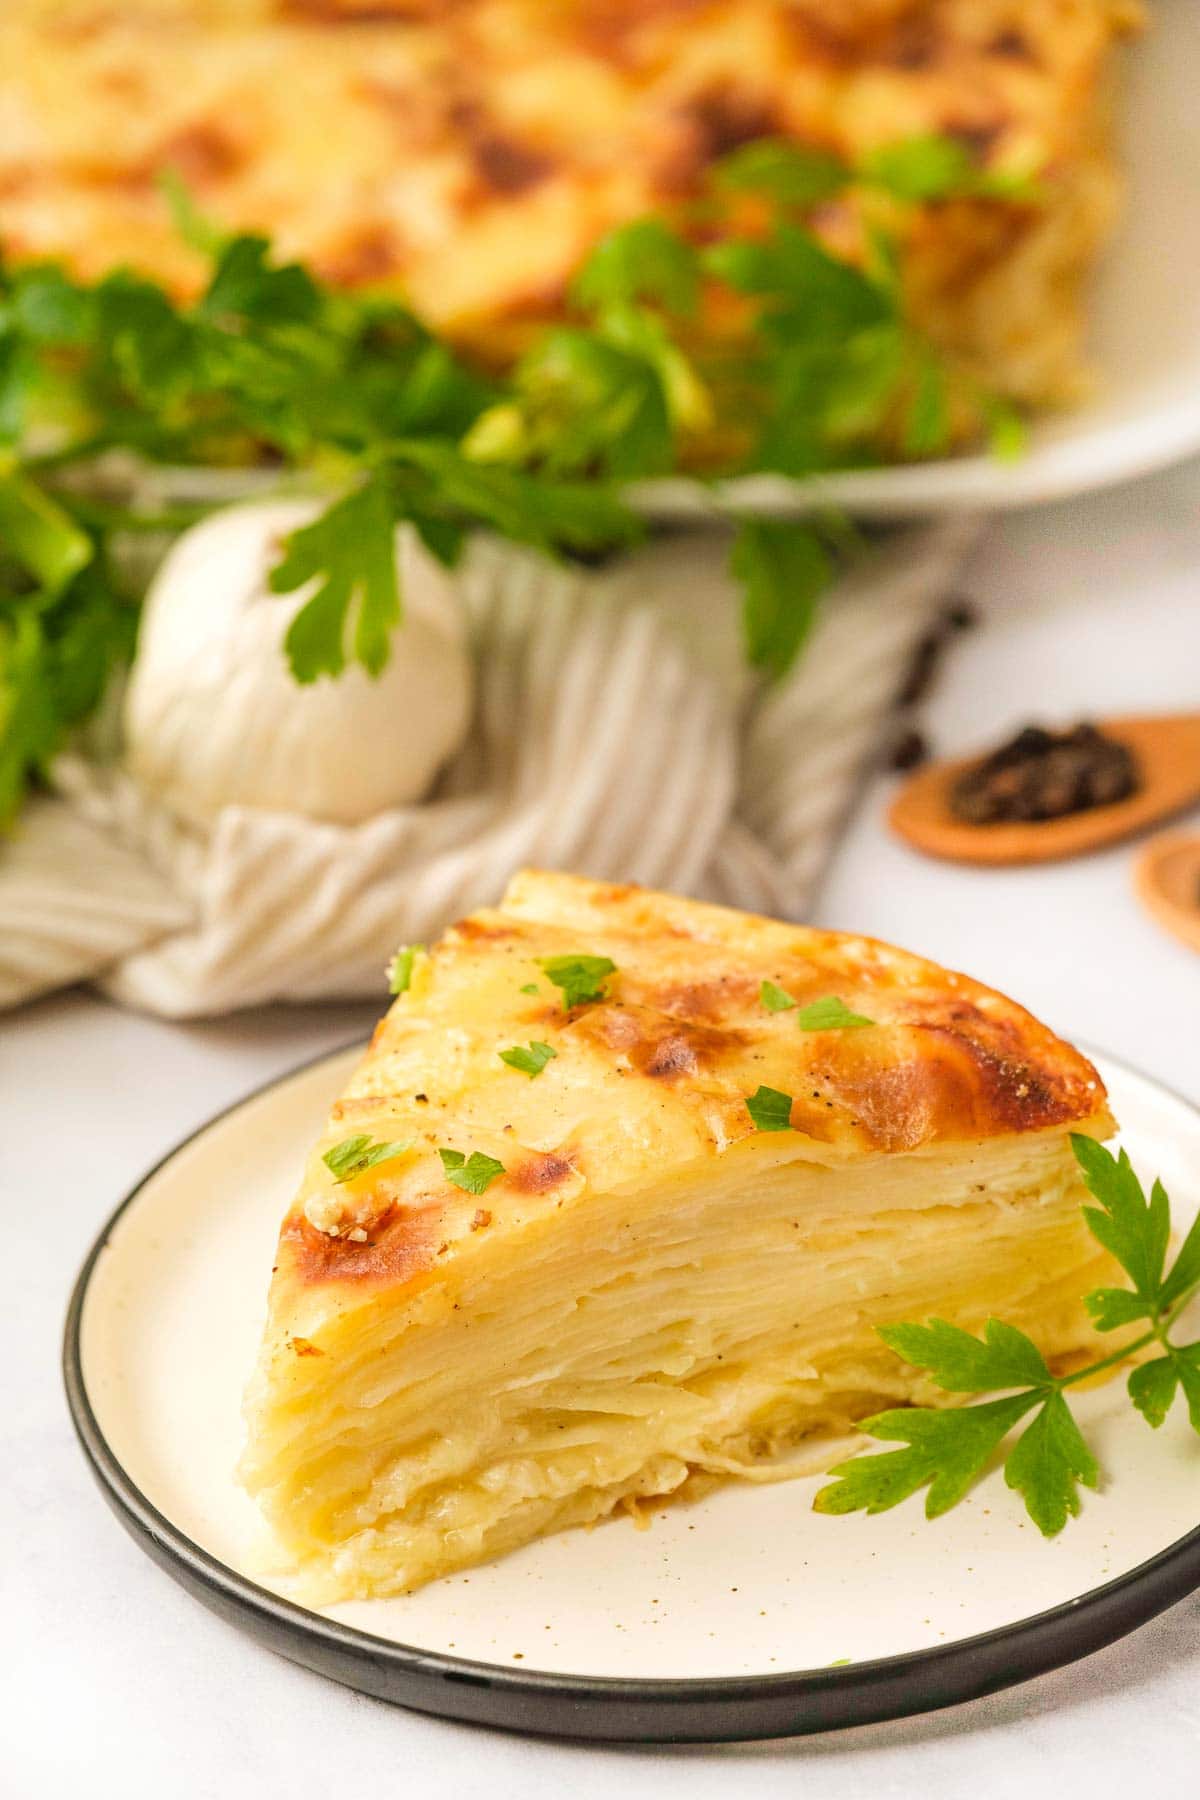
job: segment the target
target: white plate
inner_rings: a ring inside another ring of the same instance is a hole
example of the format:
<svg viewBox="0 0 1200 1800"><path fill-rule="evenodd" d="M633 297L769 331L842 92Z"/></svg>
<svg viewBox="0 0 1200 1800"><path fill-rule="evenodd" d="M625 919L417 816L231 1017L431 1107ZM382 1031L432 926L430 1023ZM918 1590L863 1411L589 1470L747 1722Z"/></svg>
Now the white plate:
<svg viewBox="0 0 1200 1800"><path fill-rule="evenodd" d="M175 1151L128 1199L84 1267L68 1327L67 1382L76 1424L111 1504L148 1549L200 1597L285 1653L372 1692L431 1709L512 1725L601 1736L728 1736L816 1728L945 1704L1059 1664L1110 1640L1200 1583L1200 1442L1180 1415L1152 1434L1115 1384L1077 1400L1107 1478L1058 1540L1042 1541L997 1473L937 1524L924 1521L919 1497L878 1518L822 1518L810 1509L816 1478L761 1489L734 1484L693 1505L667 1509L641 1532L626 1518L558 1536L407 1597L309 1612L273 1598L241 1574L259 1520L232 1476L242 1441L241 1392L256 1354L277 1230L299 1175L301 1157L357 1055L358 1049L324 1059L243 1102ZM1162 1175L1182 1225L1200 1203L1200 1114L1146 1079L1102 1058L1100 1065L1140 1172Z"/></svg>
<svg viewBox="0 0 1200 1800"><path fill-rule="evenodd" d="M1200 450L1200 113L1194 94L1200 71L1200 7L1192 0L1160 0L1151 7L1147 34L1122 59L1119 112L1128 190L1123 224L1104 256L1092 296L1089 359L1098 376L1095 394L1086 404L1034 423L1027 454L1011 465L980 455L835 475L818 482L793 482L772 475L736 479L707 490L681 478L645 483L635 491L640 505L655 518L685 520L723 509L787 515L834 503L861 517L904 517L948 510L1009 508L1071 496L1151 472Z"/></svg>

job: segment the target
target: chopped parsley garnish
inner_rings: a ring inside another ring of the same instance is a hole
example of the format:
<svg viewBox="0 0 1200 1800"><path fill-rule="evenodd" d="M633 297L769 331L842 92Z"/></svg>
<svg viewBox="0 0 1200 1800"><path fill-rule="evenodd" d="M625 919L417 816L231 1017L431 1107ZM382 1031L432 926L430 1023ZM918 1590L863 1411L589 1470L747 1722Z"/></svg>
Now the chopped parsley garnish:
<svg viewBox="0 0 1200 1800"><path fill-rule="evenodd" d="M876 1022L866 1016L850 1010L839 997L831 996L813 1001L798 1011L797 1024L802 1031L822 1031L838 1029L854 1029L872 1026Z"/></svg>
<svg viewBox="0 0 1200 1800"><path fill-rule="evenodd" d="M774 1013L796 1008L799 1003L788 994L782 987L770 980L763 980L760 989L760 1002L769 1011Z"/></svg>
<svg viewBox="0 0 1200 1800"><path fill-rule="evenodd" d="M404 1155L411 1147L410 1142L376 1142L366 1133L344 1139L325 1153L322 1159L339 1183L350 1181L374 1166Z"/></svg>
<svg viewBox="0 0 1200 1800"><path fill-rule="evenodd" d="M524 1046L515 1045L497 1053L505 1064L534 1078L542 1072L549 1061L557 1056L556 1050L547 1043L535 1040Z"/></svg>
<svg viewBox="0 0 1200 1800"><path fill-rule="evenodd" d="M394 955L388 965L387 972L389 992L397 997L407 991L411 983L416 956L425 954L425 945L416 944L401 947Z"/></svg>
<svg viewBox="0 0 1200 1800"><path fill-rule="evenodd" d="M562 991L564 1010L579 1004L603 1000L606 996L606 980L617 971L617 965L608 957L574 954L535 959L550 981Z"/></svg>
<svg viewBox="0 0 1200 1800"><path fill-rule="evenodd" d="M472 1152L468 1159L461 1151L442 1148L438 1152L449 1181L464 1191L475 1196L482 1195L493 1181L505 1172L504 1165L498 1160L479 1151Z"/></svg>
<svg viewBox="0 0 1200 1800"><path fill-rule="evenodd" d="M536 983L527 983L522 985L520 991L524 994L532 996L537 996L540 991Z"/></svg>
<svg viewBox="0 0 1200 1800"><path fill-rule="evenodd" d="M791 1126L792 1097L782 1091L761 1085L746 1101L747 1109L757 1130L767 1132L790 1130Z"/></svg>
<svg viewBox="0 0 1200 1800"><path fill-rule="evenodd" d="M1085 1295L1084 1304L1100 1332L1142 1323L1148 1328L1112 1355L1057 1377L1027 1334L995 1318L988 1321L981 1338L942 1319L878 1328L883 1342L948 1393L973 1394L1001 1390L1001 1397L945 1410L916 1407L884 1411L862 1425L870 1435L905 1448L855 1457L839 1465L813 1504L823 1513L881 1512L926 1487L925 1515L935 1518L961 1500L1015 1427L1027 1420L1003 1462L1007 1485L1020 1494L1030 1517L1045 1536L1055 1536L1080 1509L1079 1487L1097 1488L1101 1471L1069 1407L1066 1391L1154 1345L1160 1354L1135 1366L1126 1381L1129 1398L1151 1426L1158 1429L1181 1392L1192 1429L1200 1435L1200 1342L1179 1344L1170 1335L1172 1325L1200 1286L1200 1218L1194 1222L1169 1269L1170 1211L1166 1193L1156 1180L1148 1201L1124 1150L1116 1158L1094 1139L1072 1133L1073 1152L1096 1204L1082 1209L1088 1229L1129 1275L1130 1287L1104 1287Z"/></svg>

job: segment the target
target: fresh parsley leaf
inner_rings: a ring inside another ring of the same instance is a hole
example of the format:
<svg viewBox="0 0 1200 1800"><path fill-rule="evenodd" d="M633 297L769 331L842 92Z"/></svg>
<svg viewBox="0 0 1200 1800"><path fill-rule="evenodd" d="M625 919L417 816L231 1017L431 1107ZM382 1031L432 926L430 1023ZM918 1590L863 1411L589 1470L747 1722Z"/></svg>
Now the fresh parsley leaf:
<svg viewBox="0 0 1200 1800"><path fill-rule="evenodd" d="M785 206L808 207L840 194L853 178L851 169L839 158L783 139L765 138L752 141L736 149L716 165L715 177L717 188L737 192L752 192Z"/></svg>
<svg viewBox="0 0 1200 1800"><path fill-rule="evenodd" d="M1170 1231L1169 1202L1160 1182L1155 1183L1148 1203L1125 1150L1116 1157L1097 1141L1083 1134L1071 1134L1071 1144L1085 1182L1099 1206L1084 1208L1084 1217L1093 1235L1124 1268L1150 1315L1160 1306L1163 1272Z"/></svg>
<svg viewBox="0 0 1200 1800"><path fill-rule="evenodd" d="M1141 1296L1126 1288L1110 1288L1096 1289L1084 1296L1085 1307L1094 1325L1103 1333L1149 1318L1152 1310Z"/></svg>
<svg viewBox="0 0 1200 1800"><path fill-rule="evenodd" d="M67 512L32 481L14 473L0 474L0 555L11 557L26 570L45 594L57 593L92 560L93 546L86 534L79 530Z"/></svg>
<svg viewBox="0 0 1200 1800"><path fill-rule="evenodd" d="M1021 1495L1031 1518L1046 1538L1059 1534L1070 1516L1077 1516L1080 1508L1077 1483L1095 1490L1099 1482L1099 1467L1086 1445L1062 1392L1054 1390L1047 1396L1004 1463L1006 1484Z"/></svg>
<svg viewBox="0 0 1200 1800"><path fill-rule="evenodd" d="M961 142L943 135L927 134L883 145L867 154L859 161L858 174L867 183L880 187L901 200L918 203L955 197L975 191L979 173L968 151Z"/></svg>
<svg viewBox="0 0 1200 1800"><path fill-rule="evenodd" d="M618 966L608 957L580 954L569 954L535 959L553 985L559 988L563 995L563 1006L566 1011L579 1004L606 999L608 978L616 972Z"/></svg>
<svg viewBox="0 0 1200 1800"><path fill-rule="evenodd" d="M270 573L270 587L275 594L293 592L316 580L316 590L295 615L286 634L285 649L296 680L308 684L324 674L336 676L344 669L346 625L352 606L358 606L354 632L354 654L371 675L378 675L388 661L390 631L402 618L396 560L394 515L380 482L373 481L335 502L313 522L291 533L282 559Z"/></svg>
<svg viewBox="0 0 1200 1800"><path fill-rule="evenodd" d="M1152 1426L1157 1429L1163 1424L1176 1396L1179 1380L1179 1368L1174 1354L1168 1354L1141 1364L1132 1371L1127 1381L1127 1390L1134 1404Z"/></svg>
<svg viewBox="0 0 1200 1800"><path fill-rule="evenodd" d="M763 980L760 989L760 1002L768 1011L775 1013L795 1008L799 1005L782 987L770 980Z"/></svg>
<svg viewBox="0 0 1200 1800"><path fill-rule="evenodd" d="M753 519L739 523L730 554L730 570L743 589L742 630L747 656L752 665L777 678L786 674L797 659L815 624L819 598L833 578L833 566L816 528L805 522Z"/></svg>
<svg viewBox="0 0 1200 1800"><path fill-rule="evenodd" d="M839 1029L857 1029L875 1025L875 1021L848 1008L842 1000L834 995L815 1000L798 1011L797 1020L799 1028L806 1031L821 1031Z"/></svg>
<svg viewBox="0 0 1200 1800"><path fill-rule="evenodd" d="M1130 1398L1152 1427L1162 1426L1181 1386L1187 1403L1191 1428L1200 1434L1200 1343L1181 1347L1169 1346L1165 1355L1138 1365L1130 1374L1127 1385Z"/></svg>
<svg viewBox="0 0 1200 1800"><path fill-rule="evenodd" d="M375 1142L368 1134L358 1134L343 1140L324 1153L322 1159L339 1183L350 1181L378 1164L404 1155L411 1147L410 1142Z"/></svg>
<svg viewBox="0 0 1200 1800"><path fill-rule="evenodd" d="M918 356L912 394L906 412L903 433L904 450L913 457L928 456L943 448L949 439L949 395L947 373L944 363L930 350L924 348Z"/></svg>
<svg viewBox="0 0 1200 1800"><path fill-rule="evenodd" d="M548 1062L559 1054L547 1043L534 1040L527 1047L516 1045L497 1053L505 1064L534 1078L544 1070Z"/></svg>
<svg viewBox="0 0 1200 1800"><path fill-rule="evenodd" d="M997 396L984 396L981 404L989 451L998 461L1010 463L1019 460L1027 447L1028 431L1025 419L1015 406Z"/></svg>
<svg viewBox="0 0 1200 1800"><path fill-rule="evenodd" d="M791 1130L791 1112L793 1101L790 1095L767 1086L760 1085L753 1095L746 1098L746 1107L757 1130L765 1132Z"/></svg>
<svg viewBox="0 0 1200 1800"><path fill-rule="evenodd" d="M894 316L895 300L886 287L861 270L831 254L811 233L794 224L782 224L766 239L733 239L713 246L705 255L705 266L710 273L746 295L759 296L769 303L762 322L764 327L776 340L843 340L862 327L881 324Z"/></svg>
<svg viewBox="0 0 1200 1800"><path fill-rule="evenodd" d="M993 170L979 167L966 146L953 137L927 133L883 145L861 158L856 173L862 183L879 188L900 201L918 204L960 198L987 198L1028 204L1041 200L1041 189L1030 171L1022 169Z"/></svg>
<svg viewBox="0 0 1200 1800"><path fill-rule="evenodd" d="M866 1421L863 1428L878 1439L906 1444L908 1449L853 1457L830 1471L835 1478L815 1495L814 1509L825 1514L845 1514L862 1509L872 1514L889 1509L927 1485L926 1517L937 1518L961 1500L991 1459L1010 1430L1037 1403L1038 1395L1021 1394L965 1408L941 1411L912 1408L887 1411Z"/></svg>
<svg viewBox="0 0 1200 1800"><path fill-rule="evenodd" d="M1188 1293L1200 1283L1200 1215L1198 1215L1185 1237L1172 1265L1162 1284L1159 1297L1161 1308L1172 1309Z"/></svg>
<svg viewBox="0 0 1200 1800"><path fill-rule="evenodd" d="M907 1451L853 1458L833 1469L834 1481L819 1492L814 1503L823 1512L882 1511L928 1484L926 1515L932 1519L962 1498L1012 1428L1031 1411L1035 1414L1004 1462L1006 1483L1023 1497L1028 1513L1044 1536L1055 1536L1079 1509L1078 1483L1095 1488L1100 1474L1056 1380L1038 1349L1024 1333L995 1319L988 1321L983 1341L941 1319L924 1326L902 1325L880 1330L885 1342L916 1367L925 1368L945 1390L964 1393L1017 1385L1025 1390L995 1401L944 1411L918 1408L890 1411L866 1422L865 1429L873 1436L910 1445Z"/></svg>
<svg viewBox="0 0 1200 1800"><path fill-rule="evenodd" d="M0 613L0 824L7 824L14 815L30 773L42 767L58 743L60 730L50 682L49 653L43 623L36 607L24 606L14 609L7 619Z"/></svg>
<svg viewBox="0 0 1200 1800"><path fill-rule="evenodd" d="M645 534L645 524L616 493L597 483L540 478L520 470L475 460L444 441L407 439L389 447L395 460L427 475L432 499L440 509L451 508L472 523L488 525L504 536L552 554L563 549L582 554L638 542Z"/></svg>
<svg viewBox="0 0 1200 1800"><path fill-rule="evenodd" d="M220 255L228 241L229 234L201 211L184 179L175 167L162 169L157 178L157 185L168 205L175 229L180 238L193 249L213 260Z"/></svg>
<svg viewBox="0 0 1200 1800"><path fill-rule="evenodd" d="M1187 1403L1190 1424L1193 1431L1200 1434L1200 1343L1173 1350L1181 1387Z"/></svg>
<svg viewBox="0 0 1200 1800"><path fill-rule="evenodd" d="M449 1181L464 1191L475 1196L482 1195L493 1181L505 1172L504 1165L498 1160L478 1151L472 1152L469 1158L459 1151L440 1148L439 1155Z"/></svg>
<svg viewBox="0 0 1200 1800"><path fill-rule="evenodd" d="M39 348L76 349L84 347L95 326L95 308L92 295L69 277L63 269L54 264L35 264L21 269L14 279L10 301L13 324L17 332Z"/></svg>
<svg viewBox="0 0 1200 1800"><path fill-rule="evenodd" d="M415 944L402 947L395 952L387 967L387 975L389 991L393 996L398 996L407 991L411 983L416 957L425 954L425 945Z"/></svg>
<svg viewBox="0 0 1200 1800"><path fill-rule="evenodd" d="M494 406L475 423L465 443L469 453L482 462L520 462L554 478L589 475L625 480L663 472L673 465L675 449L672 413L661 371L643 349L613 342L592 330L564 328L549 333L524 356L514 375L515 394Z"/></svg>
<svg viewBox="0 0 1200 1800"><path fill-rule="evenodd" d="M932 1319L928 1325L905 1324L879 1328L879 1336L910 1365L927 1370L935 1382L948 1392L977 1392L1021 1386L1050 1386L1054 1378L1034 1342L1023 1332L994 1318L987 1321L983 1340L944 1320Z"/></svg>
<svg viewBox="0 0 1200 1800"><path fill-rule="evenodd" d="M220 248L209 285L197 308L199 316L217 319L252 319L269 321L273 325L314 323L322 312L322 297L311 276L299 264L272 265L268 238L247 233L229 239Z"/></svg>
<svg viewBox="0 0 1200 1800"><path fill-rule="evenodd" d="M599 310L612 305L648 301L658 303L680 316L688 316L695 310L699 285L699 264L695 249L661 220L649 217L615 228L596 245L571 286L572 299L584 309Z"/></svg>

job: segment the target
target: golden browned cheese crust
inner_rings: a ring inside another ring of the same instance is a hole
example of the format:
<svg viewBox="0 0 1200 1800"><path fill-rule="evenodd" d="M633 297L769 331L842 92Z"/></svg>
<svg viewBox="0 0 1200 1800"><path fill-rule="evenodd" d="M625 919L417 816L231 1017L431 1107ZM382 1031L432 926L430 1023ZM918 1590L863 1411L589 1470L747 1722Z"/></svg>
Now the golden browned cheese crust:
<svg viewBox="0 0 1200 1800"><path fill-rule="evenodd" d="M89 276L125 261L157 272L184 293L197 284L201 264L174 235L155 178L171 165L220 220L270 231L284 255L303 255L333 282L398 286L433 324L501 359L562 306L568 282L592 244L617 222L689 201L712 160L752 137L776 133L852 156L890 139L933 131L959 136L986 167L1040 167L1049 197L1043 209L975 202L928 209L915 221L910 261L912 307L930 330L1015 392L1041 397L1070 385L1078 330L1077 283L1112 212L1113 185L1104 136L1111 42L1135 16L1129 0L711 0L120 0L7 0L0 12L0 234L15 256L61 255ZM837 206L821 224L835 242L849 229Z"/></svg>
<svg viewBox="0 0 1200 1800"><path fill-rule="evenodd" d="M783 1151L835 1167L870 1158L1079 1125L1103 1135L1109 1124L1103 1086L1092 1064L1016 1004L975 981L873 940L790 925L648 891L555 874L522 873L499 906L459 922L417 966L411 987L392 1007L331 1117L282 1233L274 1297L393 1287L415 1292L468 1256L485 1233L529 1226L562 1205L586 1205L589 1192L628 1192L692 1174L707 1159L728 1158L749 1173ZM538 959L578 954L606 957L616 964L603 999L566 1008ZM337 1186L320 1158L333 1144L359 1133L412 1146L404 1156ZM795 1009L770 1013L759 998L763 981L776 983L801 1005L833 996L874 1022L869 1029L801 1030ZM481 1197L449 1184L437 1152L440 1148L490 1155L505 1167ZM745 1102L762 1085L792 1096L791 1133L758 1132ZM532 1040L549 1044L556 1054L534 1080L503 1063L498 1052Z"/></svg>

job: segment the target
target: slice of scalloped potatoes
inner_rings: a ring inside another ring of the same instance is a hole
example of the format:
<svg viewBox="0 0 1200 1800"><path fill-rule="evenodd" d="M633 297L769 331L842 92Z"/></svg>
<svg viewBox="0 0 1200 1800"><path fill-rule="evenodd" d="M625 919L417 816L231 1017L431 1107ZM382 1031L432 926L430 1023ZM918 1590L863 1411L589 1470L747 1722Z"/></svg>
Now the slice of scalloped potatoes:
<svg viewBox="0 0 1200 1800"><path fill-rule="evenodd" d="M855 1421L891 1402L947 1400L882 1345L876 1326L935 1313L975 1330L994 1312L1031 1332L1051 1357L1068 1357L1091 1340L1079 1298L1105 1266L1079 1215L1082 1193L1067 1133L1112 1131L1102 1084L1089 1062L1018 1006L967 978L875 941L774 922L665 895L548 873L516 877L500 907L462 920L415 969L330 1118L281 1233L261 1361L250 1390L243 1476L297 1570L297 1590L315 1600L393 1593L632 1503L722 1475L772 1481L834 1461ZM567 1007L540 960L579 954L616 965L592 984L601 997ZM339 1183L322 1155L355 1136L393 1152ZM790 1098L790 1128L758 1130L746 1101L764 1086ZM805 1006L835 996L870 1025L804 1030ZM554 1050L535 1077L504 1063L499 1052L535 1041ZM478 1158L479 1179L457 1186L440 1151ZM766 980L798 1003L772 1012L760 997Z"/></svg>

